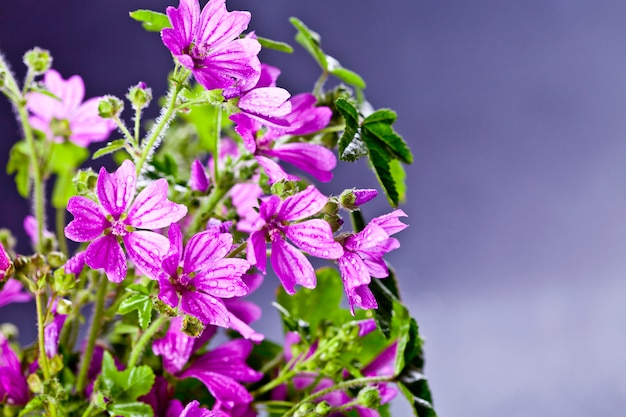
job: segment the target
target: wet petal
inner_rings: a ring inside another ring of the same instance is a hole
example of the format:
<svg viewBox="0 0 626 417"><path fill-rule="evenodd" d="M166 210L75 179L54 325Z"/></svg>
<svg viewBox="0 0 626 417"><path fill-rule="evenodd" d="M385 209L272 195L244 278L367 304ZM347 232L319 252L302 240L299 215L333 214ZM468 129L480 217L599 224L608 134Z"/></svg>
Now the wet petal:
<svg viewBox="0 0 626 417"><path fill-rule="evenodd" d="M149 231L135 231L127 235L123 238L127 254L140 272L152 279L156 279L161 269L161 263L168 251L170 244L169 240L165 237L157 233Z"/></svg>
<svg viewBox="0 0 626 417"><path fill-rule="evenodd" d="M295 294L295 285L298 284L311 289L316 287L316 278L314 270L311 264L302 253L291 245L280 239L275 239L271 245L271 255L270 259L274 271L280 280L288 294Z"/></svg>
<svg viewBox="0 0 626 417"><path fill-rule="evenodd" d="M247 259L250 264L255 265L264 275L266 271L266 248L265 231L263 230L261 231L256 231L250 234L248 241L247 252Z"/></svg>
<svg viewBox="0 0 626 417"><path fill-rule="evenodd" d="M336 259L343 255L343 249L341 245L334 240L331 227L324 219L313 219L299 223L291 224L285 228L286 236L298 247L304 251L316 257L328 259Z"/></svg>
<svg viewBox="0 0 626 417"><path fill-rule="evenodd" d="M191 169L190 186L192 190L197 191L204 193L208 190L209 186L209 178L206 172L204 165L197 159L192 162Z"/></svg>
<svg viewBox="0 0 626 417"><path fill-rule="evenodd" d="M126 258L119 243L113 235L105 235L90 243L86 250L86 255L85 260L88 266L94 269L103 269L107 275L108 279L118 284L124 280L127 271Z"/></svg>
<svg viewBox="0 0 626 417"><path fill-rule="evenodd" d="M183 258L184 272L188 273L201 271L211 267L216 261L225 257L232 248L232 235L228 233L217 233L212 229L194 235L190 238L186 246Z"/></svg>
<svg viewBox="0 0 626 417"><path fill-rule="evenodd" d="M169 250L163 260L162 265L163 270L170 276L175 276L177 273L177 269L182 259L183 247L183 240L182 233L178 224L174 223L170 225L168 232L169 244Z"/></svg>
<svg viewBox="0 0 626 417"><path fill-rule="evenodd" d="M199 290L215 297L225 298L229 298L246 295L249 291L247 287L240 277L249 269L249 263L241 259L224 259L216 262L208 268L201 271L190 282Z"/></svg>
<svg viewBox="0 0 626 417"><path fill-rule="evenodd" d="M361 259L355 252L345 251L343 256L337 261L341 276L347 293L348 293L353 289L360 286L369 284L371 278L366 266Z"/></svg>
<svg viewBox="0 0 626 417"><path fill-rule="evenodd" d="M200 292L193 292L189 291L182 294L181 297L181 308L184 312L197 318L203 323L227 328L230 327L230 315L227 310L222 301L207 294L204 294Z"/></svg>
<svg viewBox="0 0 626 417"><path fill-rule="evenodd" d="M191 337L180 331L182 320L178 317L171 319L169 328L164 337L153 342L152 349L155 355L162 356L163 366L166 371L172 374L178 373L188 362L193 350L195 338Z"/></svg>
<svg viewBox="0 0 626 417"><path fill-rule="evenodd" d="M259 164L267 174L269 178L269 185L282 180L289 181L296 181L300 179L293 175L286 173L278 163L271 159L262 155L257 155L256 159Z"/></svg>
<svg viewBox="0 0 626 417"><path fill-rule="evenodd" d="M130 225L147 229L156 229L166 227L179 220L186 215L188 209L184 205L171 202L167 199L168 185L167 180L162 179L153 182L143 190L139 194L130 208L127 221Z"/></svg>
<svg viewBox="0 0 626 417"><path fill-rule="evenodd" d="M381 227L390 235L392 235L401 231L409 226L400 221L398 217L407 217L406 213L400 209L397 209L392 212L382 216L377 217L371 220L371 222L377 224Z"/></svg>
<svg viewBox="0 0 626 417"><path fill-rule="evenodd" d="M333 177L332 171L336 166L336 158L333 152L327 148L321 145L306 143L286 143L275 147L264 152L267 155L275 157L283 161L293 165L322 182L329 182Z"/></svg>
<svg viewBox="0 0 626 417"><path fill-rule="evenodd" d="M283 201L277 216L277 220L292 221L304 219L320 212L327 202L329 198L321 194L313 185L309 185L305 190L287 198Z"/></svg>
<svg viewBox="0 0 626 417"><path fill-rule="evenodd" d="M67 210L74 215L74 219L65 228L65 236L74 241L81 242L85 242L92 241L101 235L106 227L110 225L101 211L100 207L95 202L85 197L79 196L75 196L70 198L68 203Z"/></svg>
<svg viewBox="0 0 626 417"><path fill-rule="evenodd" d="M129 160L125 160L119 168L113 173L108 173L104 167L101 168L99 173L96 190L99 201L103 208L117 220L122 212L124 212L130 203L135 192L136 178L135 165Z"/></svg>

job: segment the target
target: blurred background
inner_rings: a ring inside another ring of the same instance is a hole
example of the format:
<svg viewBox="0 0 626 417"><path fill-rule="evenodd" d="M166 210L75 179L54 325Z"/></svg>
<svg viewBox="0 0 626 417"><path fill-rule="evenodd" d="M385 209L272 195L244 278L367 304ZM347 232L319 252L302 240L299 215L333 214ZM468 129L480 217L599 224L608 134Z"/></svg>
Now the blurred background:
<svg viewBox="0 0 626 417"><path fill-rule="evenodd" d="M523 417L530 416L623 416L626 398L626 169L626 3L618 0L439 0L389 0L383 3L360 0L318 0L314 2L228 0L228 9L252 11L251 28L261 36L293 43L294 30L286 19L294 15L321 34L324 50L367 80L366 96L375 108L390 107L398 112L396 128L412 146L416 162L408 168L408 200L404 207L411 227L398 236L403 246L388 257L397 270L402 291L426 339L426 368L439 416ZM0 2L0 49L22 78L21 54L35 45L51 50L55 66L65 78L78 73L85 79L87 97L109 93L123 96L129 86L143 80L159 95L165 91L165 78L172 60L156 33L147 33L126 15L130 9L146 8L163 11L173 1L149 0L22 0ZM293 55L265 52L262 59L283 69L278 84L296 94L310 89L320 73L312 59L298 47ZM30 205L16 194L12 178L0 172L0 224L22 237L21 222ZM342 163L335 173L338 181L323 190L337 193L345 186L370 187L376 183L365 164ZM0 165L5 167L10 147L21 136L8 103L0 99ZM34 323L33 305L0 308L0 322L19 318ZM364 208L369 219L390 210L382 197ZM255 327L276 336L274 315ZM396 416L408 415L408 408L401 402L394 406ZM32 342L35 330L22 329L22 341ZM266 280L265 294L272 292L276 281ZM21 237L20 250L29 251L26 239Z"/></svg>

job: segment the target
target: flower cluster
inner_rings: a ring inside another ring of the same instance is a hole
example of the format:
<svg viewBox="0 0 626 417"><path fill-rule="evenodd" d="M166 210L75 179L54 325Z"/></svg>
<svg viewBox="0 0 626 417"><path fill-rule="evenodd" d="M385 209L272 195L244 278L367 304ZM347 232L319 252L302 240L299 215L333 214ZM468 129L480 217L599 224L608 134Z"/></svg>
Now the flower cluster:
<svg viewBox="0 0 626 417"><path fill-rule="evenodd" d="M198 0L180 0L178 7L169 6L164 14L142 9L130 14L151 30L159 30L163 44L171 52L174 66L160 116L142 136L142 110L152 102L151 89L142 81L131 87L126 96L134 113L134 130L126 127L123 99L108 95L83 101L85 87L79 75L66 80L52 67L49 52L36 48L26 54L27 82L20 88L0 55L1 91L14 103L25 136L12 151L18 184L32 197L33 214L23 221L35 254L16 254L12 236L0 235L0 309L17 302L35 302L38 331L36 344L21 349L10 326L0 328L0 406L5 415L16 415L21 408L38 415L205 417L250 417L263 414L291 416L356 414L372 417L400 391L416 396L428 393L428 386L416 388L413 380L423 365L418 328L401 301L384 255L401 246L395 235L406 228L404 211L396 209L365 222L361 207L379 194L375 189L350 189L327 195L314 182L330 183L338 161L368 156L393 207L398 206L400 184L377 171L394 159L409 163L411 158L407 145L391 128L396 115L386 108L373 114L363 95L364 81L320 50L318 36L294 17L297 37L323 68L315 90L294 95L277 85L280 69L259 61L261 45L287 48L247 31L251 16L247 11L228 11L224 0L209 0L202 9ZM262 286L277 283L263 276L273 273L278 279L275 301L285 330L285 343L275 343L253 328L269 304ZM80 168L89 153L87 146L106 140L116 126L123 138L103 145L92 158L112 153L118 167ZM44 181L54 182L52 204L59 212L55 233L47 230ZM347 85L325 90L325 79L332 74ZM420 398L420 407L430 407L430 398ZM84 311L90 311L89 325L84 327ZM344 292L350 309L341 307ZM63 216L66 211L73 216L66 225Z"/></svg>

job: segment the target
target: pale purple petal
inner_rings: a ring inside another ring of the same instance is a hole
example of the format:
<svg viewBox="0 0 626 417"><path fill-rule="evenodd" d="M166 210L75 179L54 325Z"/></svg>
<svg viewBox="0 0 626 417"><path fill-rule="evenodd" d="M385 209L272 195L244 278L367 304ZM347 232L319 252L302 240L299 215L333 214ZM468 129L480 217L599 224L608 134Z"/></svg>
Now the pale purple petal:
<svg viewBox="0 0 626 417"><path fill-rule="evenodd" d="M182 233L178 224L174 223L170 225L168 232L169 243L170 245L167 254L163 260L162 265L163 270L170 276L175 276L177 273L177 269L182 259L183 249L183 238Z"/></svg>
<svg viewBox="0 0 626 417"><path fill-rule="evenodd" d="M90 243L86 250L85 262L93 269L103 269L107 275L108 279L118 284L124 280L127 271L126 258L119 243L114 235L105 235Z"/></svg>
<svg viewBox="0 0 626 417"><path fill-rule="evenodd" d="M294 221L304 219L320 212L328 201L328 197L321 194L313 185L309 185L305 190L287 198L282 203L279 211L277 215L277 220L282 221Z"/></svg>
<svg viewBox="0 0 626 417"><path fill-rule="evenodd" d="M249 263L256 266L261 272L265 274L266 270L266 246L265 231L256 231L251 233L248 240L247 253L247 259Z"/></svg>
<svg viewBox="0 0 626 417"><path fill-rule="evenodd" d="M195 338L187 335L180 330L182 319L178 317L171 320L169 329L163 338L155 340L152 345L152 349L155 355L162 356L163 364L164 369L171 374L175 374L182 370L188 362L193 350Z"/></svg>
<svg viewBox="0 0 626 417"><path fill-rule="evenodd" d="M303 171L308 173L323 183L331 180L333 176L332 171L336 166L336 158L333 152L324 146L316 144L297 142L279 145L269 150L263 151L266 155L278 158L282 161L292 164Z"/></svg>
<svg viewBox="0 0 626 417"><path fill-rule="evenodd" d="M175 287L170 280L170 275L161 274L158 278L159 286L160 290L158 296L160 300L169 306L173 308L177 307L179 303L179 297Z"/></svg>
<svg viewBox="0 0 626 417"><path fill-rule="evenodd" d="M228 414L224 413L220 411L213 411L203 408L199 408L199 401L193 400L183 409L180 415L176 414L172 414L172 417L229 417ZM168 417L169 417L169 409L168 411ZM178 401L177 399L173 401Z"/></svg>
<svg viewBox="0 0 626 417"><path fill-rule="evenodd" d="M167 180L160 179L153 182L147 187L139 193L129 210L128 214L127 223L135 227L139 227L147 229L156 229L166 227L184 217L188 211L185 205L173 203L167 199L168 185Z"/></svg>
<svg viewBox="0 0 626 417"><path fill-rule="evenodd" d="M180 375L181 378L195 378L202 382L213 396L227 408L231 408L237 404L246 404L252 401L252 397L244 387L231 378L217 373L192 367L187 370Z"/></svg>
<svg viewBox="0 0 626 417"><path fill-rule="evenodd" d="M80 251L74 255L74 256L67 260L64 266L65 273L70 273L75 275L79 275L82 271L85 265L85 261L86 253L85 251Z"/></svg>
<svg viewBox="0 0 626 417"><path fill-rule="evenodd" d="M228 310L232 313L243 322L248 324L256 321L261 318L262 314L262 309L257 305L251 302L239 299L225 299L224 302Z"/></svg>
<svg viewBox="0 0 626 417"><path fill-rule="evenodd" d="M278 238L272 241L271 248L271 255L270 259L274 271L280 280L288 294L295 294L295 284L303 285L303 287L313 289L316 285L316 276L312 265L302 253L291 245L285 242L282 239Z"/></svg>
<svg viewBox="0 0 626 417"><path fill-rule="evenodd" d="M285 172L280 165L271 159L267 157L260 155L256 155L256 159L259 164L265 171L269 178L269 185L282 180L289 181L296 181L300 179L296 176L292 175Z"/></svg>
<svg viewBox="0 0 626 417"><path fill-rule="evenodd" d="M284 118L289 122L290 126L286 132L292 135L307 135L319 131L327 126L332 116L332 110L324 106L315 107L317 99L313 94L308 93L304 93L295 96L290 99L292 106L292 112Z"/></svg>
<svg viewBox="0 0 626 417"><path fill-rule="evenodd" d="M238 11L228 12L225 5L225 0L211 0L202 10L196 31L196 46L206 47L211 46L211 48L223 43L227 43L237 38L247 27L251 17L250 12Z"/></svg>
<svg viewBox="0 0 626 417"><path fill-rule="evenodd" d="M382 216L376 217L370 221L377 224L383 228L389 235L392 235L403 230L409 226L400 221L398 217L406 217L407 215L401 209L397 209L392 212Z"/></svg>
<svg viewBox="0 0 626 417"><path fill-rule="evenodd" d="M207 57L195 63L195 69L192 71L198 82L209 90L220 88L226 88L232 85L235 80L239 80L258 77L258 66L253 62L258 60L256 56L260 50L260 45L256 39L245 38L241 38L215 48L210 53Z"/></svg>
<svg viewBox="0 0 626 417"><path fill-rule="evenodd" d="M264 338L264 334L258 333L247 324L243 321L239 319L235 314L231 314L230 318L231 324L231 328L241 334L241 336L256 343L261 342Z"/></svg>
<svg viewBox="0 0 626 417"><path fill-rule="evenodd" d="M249 383L258 381L263 375L261 372L257 372L246 364L246 359L252 350L253 346L250 341L243 339L234 339L223 344L203 355L195 361L189 369L195 368L196 369L209 370L220 374L241 382Z"/></svg>
<svg viewBox="0 0 626 417"><path fill-rule="evenodd" d="M231 298L237 296L244 296L249 292L248 288L240 278L249 268L249 263L241 259L224 259L213 262L213 264L197 273L195 277L189 282L198 290L204 292L215 297L224 298Z"/></svg>
<svg viewBox="0 0 626 417"><path fill-rule="evenodd" d="M101 97L95 97L86 101L75 109L70 120L70 129L71 133L70 140L80 146L85 147L94 142L102 141L108 138L111 132L116 126L115 122L111 119L104 119L98 115L98 107Z"/></svg>
<svg viewBox="0 0 626 417"><path fill-rule="evenodd" d="M163 29L161 34L166 45L170 49L174 55L180 55L185 47L189 46L193 41L194 33L197 26L200 14L200 8L197 0L181 0L178 8L170 7L166 8L166 13L173 27Z"/></svg>
<svg viewBox="0 0 626 417"><path fill-rule="evenodd" d="M355 252L345 251L343 256L337 261L340 272L345 288L348 293L353 289L360 286L369 284L371 278L366 266L362 260Z"/></svg>
<svg viewBox="0 0 626 417"><path fill-rule="evenodd" d="M191 167L190 188L195 191L199 191L204 193L208 190L209 186L209 179L204 166L200 161L196 159L192 163Z"/></svg>
<svg viewBox="0 0 626 417"><path fill-rule="evenodd" d="M50 358L54 357L58 351L58 342L61 330L65 322L67 315L63 315L59 314L54 317L52 322L45 326L44 331L44 344L46 355Z"/></svg>
<svg viewBox="0 0 626 417"><path fill-rule="evenodd" d="M289 92L284 89L276 87L260 87L245 93L240 99L237 106L243 111L249 114L254 115L276 118L280 118L286 116L291 110L291 104L288 100L290 96Z"/></svg>
<svg viewBox="0 0 626 417"><path fill-rule="evenodd" d="M88 198L80 196L74 196L69 199L67 210L74 215L74 219L65 228L65 236L74 241L81 242L85 242L92 241L102 234L105 228L111 225L106 219L98 205Z"/></svg>
<svg viewBox="0 0 626 417"><path fill-rule="evenodd" d="M249 152L254 154L256 151L256 142L255 135L258 128L257 123L244 113L237 113L230 116L229 119L235 123L235 130L241 137L243 141L246 148Z"/></svg>
<svg viewBox="0 0 626 417"><path fill-rule="evenodd" d="M113 173L108 173L104 167L101 168L99 173L96 190L99 201L103 208L117 220L123 211L124 212L130 203L135 192L136 178L135 165L129 160L125 160L119 168Z"/></svg>
<svg viewBox="0 0 626 417"><path fill-rule="evenodd" d="M155 232L149 231L137 231L127 234L123 239L128 256L140 272L152 279L156 279L161 268L161 263L168 251L170 244L169 240L165 237Z"/></svg>
<svg viewBox="0 0 626 417"><path fill-rule="evenodd" d="M228 233L218 233L214 230L208 230L194 235L190 238L186 246L183 258L184 272L189 273L206 269L210 267L214 262L225 257L231 249L232 245L232 235Z"/></svg>
<svg viewBox="0 0 626 417"><path fill-rule="evenodd" d="M284 230L287 237L298 247L302 250L316 257L328 259L337 259L343 255L343 246L334 240L331 228L327 221L320 219L312 219L303 222L287 225Z"/></svg>
<svg viewBox="0 0 626 417"><path fill-rule="evenodd" d="M230 327L230 315L221 300L200 292L184 292L181 296L180 302L182 311L197 318L203 323L227 328Z"/></svg>
<svg viewBox="0 0 626 417"><path fill-rule="evenodd" d="M347 292L349 302L352 315L354 315L354 307L357 306L365 310L378 308L378 305L374 296L371 291L367 285L363 285L355 288Z"/></svg>
<svg viewBox="0 0 626 417"><path fill-rule="evenodd" d="M9 304L21 302L28 302L33 298L31 294L23 291L23 287L19 280L13 279L8 279L4 284L4 285L0 291L0 307L2 307Z"/></svg>
<svg viewBox="0 0 626 417"><path fill-rule="evenodd" d="M388 233L380 226L372 221L360 232L348 237L345 241L344 246L349 250L356 251L374 248L385 243L389 238Z"/></svg>

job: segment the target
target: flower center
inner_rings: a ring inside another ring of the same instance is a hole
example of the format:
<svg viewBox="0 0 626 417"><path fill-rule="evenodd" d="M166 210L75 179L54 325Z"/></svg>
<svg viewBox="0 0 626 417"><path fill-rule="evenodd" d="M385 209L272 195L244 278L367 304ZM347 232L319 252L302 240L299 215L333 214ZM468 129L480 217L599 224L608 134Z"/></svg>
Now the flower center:
<svg viewBox="0 0 626 417"><path fill-rule="evenodd" d="M126 225L124 221L125 220L115 220L111 222L111 232L113 235L122 237L127 235L130 231L130 229L129 231L130 226Z"/></svg>
<svg viewBox="0 0 626 417"><path fill-rule="evenodd" d="M55 137L59 136L64 138L68 140L72 133L70 129L70 122L66 119L61 119L53 118L50 122L50 129Z"/></svg>

